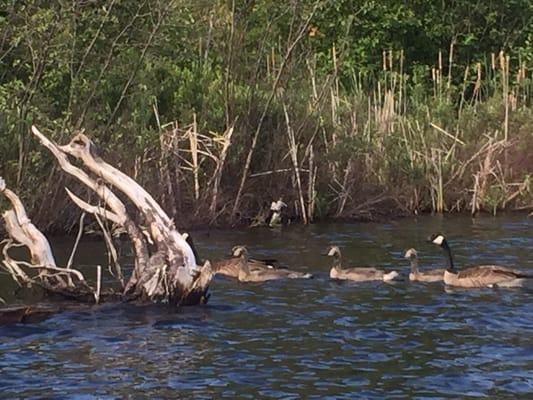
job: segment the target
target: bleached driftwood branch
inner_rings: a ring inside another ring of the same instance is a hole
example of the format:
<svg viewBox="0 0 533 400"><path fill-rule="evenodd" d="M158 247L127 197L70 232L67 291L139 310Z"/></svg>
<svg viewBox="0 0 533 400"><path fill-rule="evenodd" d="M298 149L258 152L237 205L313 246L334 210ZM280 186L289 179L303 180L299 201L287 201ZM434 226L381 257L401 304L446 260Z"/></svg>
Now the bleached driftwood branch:
<svg viewBox="0 0 533 400"><path fill-rule="evenodd" d="M0 191L10 202L12 207L2 214L10 240L4 241L3 253L4 259L2 263L4 268L20 286L30 286L34 284L38 284L48 290L63 293L78 292L86 294L90 289L81 273L75 269L58 267L47 239L30 220L21 201L17 195L7 187L4 180L0 176ZM26 246L31 253L31 262L19 261L12 258L7 250L16 246Z"/></svg>

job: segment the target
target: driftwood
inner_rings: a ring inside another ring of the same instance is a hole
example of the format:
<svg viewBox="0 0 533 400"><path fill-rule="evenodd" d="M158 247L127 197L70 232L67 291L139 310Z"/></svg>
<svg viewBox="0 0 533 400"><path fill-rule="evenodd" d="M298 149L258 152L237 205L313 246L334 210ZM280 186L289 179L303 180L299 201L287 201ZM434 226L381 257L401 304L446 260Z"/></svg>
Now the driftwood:
<svg viewBox="0 0 533 400"><path fill-rule="evenodd" d="M135 266L122 292L123 298L168 303L175 305L189 305L207 302L208 287L213 275L209 261L198 267L192 250L176 229L174 223L150 194L132 179L100 158L92 141L82 133L75 135L67 145L60 146L41 133L36 127L32 127L33 134L55 157L61 169L92 190L99 199L98 204L90 204L66 188L68 196L85 212L94 215L99 220L106 219L127 233L132 243L135 255ZM83 286L98 299L100 295L100 281L93 290L79 272L71 268L60 268L56 266L50 246L43 234L29 221L18 197L4 185L2 180L2 191L14 206L3 214L7 230L11 238L8 248L15 242L28 247L32 255L31 263L13 262L4 246L4 266L18 284L25 285L45 281L48 290L60 293L67 288L75 293ZM146 229L142 229L127 212L124 202L115 194L114 189L120 191L135 207ZM27 267L40 269L37 277L31 277L20 267L22 263ZM76 159L77 165L72 164L71 159Z"/></svg>
<svg viewBox="0 0 533 400"><path fill-rule="evenodd" d="M93 292L82 274L78 270L70 268L62 268L57 266L49 243L45 236L38 230L28 217L24 207L18 196L6 186L5 181L0 176L0 191L10 202L12 207L2 214L10 239L2 241L3 247L2 251L4 258L2 262L2 266L20 286L30 287L34 285L40 286L47 290L64 294L71 297L84 296ZM31 256L31 262L19 261L12 258L9 253L10 248L23 245L29 249Z"/></svg>

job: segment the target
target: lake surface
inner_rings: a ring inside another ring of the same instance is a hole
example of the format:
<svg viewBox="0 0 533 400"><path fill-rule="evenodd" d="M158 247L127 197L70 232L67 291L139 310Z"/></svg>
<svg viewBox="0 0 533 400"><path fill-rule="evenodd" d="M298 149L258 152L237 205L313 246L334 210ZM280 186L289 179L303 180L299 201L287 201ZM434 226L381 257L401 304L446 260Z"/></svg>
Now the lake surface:
<svg viewBox="0 0 533 400"><path fill-rule="evenodd" d="M163 307L114 304L61 313L39 323L0 327L0 398L231 398L336 399L345 398L533 398L533 293L525 289L445 290L442 284L412 284L405 280L394 284L334 282L328 279L330 260L321 255L329 244L340 245L346 264L370 264L398 270L406 279L410 265L402 256L406 248L414 247L419 251L420 267L444 267L444 258L439 248L424 241L430 233L441 231L447 234L457 265L492 262L533 271L533 219L515 215L494 218L432 217L399 220L387 223L318 224L307 227L295 226L277 230L262 229L201 231L193 234L201 255L214 259L223 258L234 244L246 244L252 256L274 258L294 269L315 273L315 279L246 284L216 278L211 287L212 298L207 306L184 308L176 312ZM76 264L107 264L103 248L100 242L85 242ZM71 239L57 238L53 243L59 259L67 257ZM0 297L8 290L4 277L0 276Z"/></svg>

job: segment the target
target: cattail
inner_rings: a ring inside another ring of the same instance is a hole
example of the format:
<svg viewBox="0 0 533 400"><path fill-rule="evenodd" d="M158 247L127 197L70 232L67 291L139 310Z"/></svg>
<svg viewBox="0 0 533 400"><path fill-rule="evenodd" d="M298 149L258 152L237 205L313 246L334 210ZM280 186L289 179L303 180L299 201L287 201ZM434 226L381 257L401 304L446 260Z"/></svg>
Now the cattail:
<svg viewBox="0 0 533 400"><path fill-rule="evenodd" d="M382 65L383 63L383 71L386 71L387 69L387 55L385 49L382 54L383 58Z"/></svg>
<svg viewBox="0 0 533 400"><path fill-rule="evenodd" d="M496 70L496 58L495 53L491 53L491 68L492 70Z"/></svg>

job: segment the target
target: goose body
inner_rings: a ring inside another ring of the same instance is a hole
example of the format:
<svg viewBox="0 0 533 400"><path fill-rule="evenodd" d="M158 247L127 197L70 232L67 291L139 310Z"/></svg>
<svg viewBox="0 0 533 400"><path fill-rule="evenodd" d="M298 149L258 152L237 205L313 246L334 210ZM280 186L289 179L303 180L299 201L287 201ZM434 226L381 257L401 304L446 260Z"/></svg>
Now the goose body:
<svg viewBox="0 0 533 400"><path fill-rule="evenodd" d="M238 269L237 279L241 282L260 282L281 279L308 279L313 277L313 275L308 273L304 273L287 269L276 269L259 266L255 263L249 261L247 249L243 246L235 246L232 251L233 258L237 260Z"/></svg>
<svg viewBox="0 0 533 400"><path fill-rule="evenodd" d="M412 249L407 250L403 258L410 260L411 264L411 270L409 274L409 281L428 282L436 282L443 281L444 277L445 269L437 269L420 272L418 268L418 260L417 253L415 249L411 248Z"/></svg>
<svg viewBox="0 0 533 400"><path fill-rule="evenodd" d="M233 257L228 259L218 261L211 264L211 269L215 275L222 275L226 277L238 279L240 268L240 259ZM269 270L279 268L283 267L276 267L273 262L274 260L259 260L248 258L249 269L254 272L257 271ZM203 263L198 253L191 235L185 232L181 235L187 242L191 248L195 256L198 265L202 265Z"/></svg>
<svg viewBox="0 0 533 400"><path fill-rule="evenodd" d="M515 269L497 265L483 265L470 267L463 270L457 270L454 265L451 250L445 238L441 233L430 236L429 241L441 247L445 254L448 266L444 273L443 279L445 284L451 286L467 288L497 287L518 287L533 283L533 275L525 273Z"/></svg>
<svg viewBox="0 0 533 400"><path fill-rule="evenodd" d="M390 281L396 278L399 274L395 271L388 272L372 267L359 267L343 268L341 262L341 254L340 250L337 246L333 246L328 249L327 255L333 258L333 264L330 270L330 279L349 280L358 282L369 281Z"/></svg>
<svg viewBox="0 0 533 400"><path fill-rule="evenodd" d="M469 288L491 287L495 286L504 287L519 287L524 285L527 279L532 281L531 277L524 275L520 271L505 267L496 265L481 265L467 268L463 270L456 272L445 271L444 276L444 281L446 285Z"/></svg>
<svg viewBox="0 0 533 400"><path fill-rule="evenodd" d="M239 258L229 258L231 259L221 260L213 263L213 269L216 274L225 276L226 277L238 279L241 268L241 262ZM248 259L248 264L250 271L255 272L266 271L275 269L275 267L269 263L260 260Z"/></svg>

